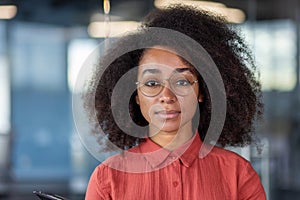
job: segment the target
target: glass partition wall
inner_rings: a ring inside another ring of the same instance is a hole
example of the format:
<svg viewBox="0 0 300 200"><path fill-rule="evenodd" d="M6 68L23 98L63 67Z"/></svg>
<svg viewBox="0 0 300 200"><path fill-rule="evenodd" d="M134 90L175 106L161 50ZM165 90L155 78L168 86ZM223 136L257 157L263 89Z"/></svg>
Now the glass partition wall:
<svg viewBox="0 0 300 200"><path fill-rule="evenodd" d="M258 21L250 23L246 23L241 26L241 30L245 33L245 37L253 50L258 68L260 72L259 76L262 84L263 94L263 99L265 106L264 118L262 122L258 127L258 132L262 139L263 150L261 156L254 152L251 160L261 177L269 199L296 199L299 194L300 188L299 179L300 181L299 164L299 150L300 144L299 135L300 131L299 127L300 121L299 115L300 111L300 92L297 86L299 81L299 46L298 48L299 33L297 30L298 24L293 20L287 19L285 20L278 20Z"/></svg>

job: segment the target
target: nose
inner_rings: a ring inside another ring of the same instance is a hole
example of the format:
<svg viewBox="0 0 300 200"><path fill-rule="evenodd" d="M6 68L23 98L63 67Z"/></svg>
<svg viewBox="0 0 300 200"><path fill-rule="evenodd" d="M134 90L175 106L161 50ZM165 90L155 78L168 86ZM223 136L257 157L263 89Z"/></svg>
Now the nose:
<svg viewBox="0 0 300 200"><path fill-rule="evenodd" d="M177 98L175 94L172 91L166 84L160 94L159 101L162 103L166 103L168 104L176 102Z"/></svg>

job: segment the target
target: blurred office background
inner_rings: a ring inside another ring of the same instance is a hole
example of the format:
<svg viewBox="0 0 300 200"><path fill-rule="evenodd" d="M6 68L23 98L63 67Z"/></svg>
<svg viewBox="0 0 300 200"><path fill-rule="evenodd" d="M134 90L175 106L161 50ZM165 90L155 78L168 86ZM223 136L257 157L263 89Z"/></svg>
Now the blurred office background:
<svg viewBox="0 0 300 200"><path fill-rule="evenodd" d="M33 199L32 190L41 190L60 194L71 199L83 199L88 179L95 166L99 164L86 150L81 143L77 134L72 117L71 101L74 78L85 59L97 44L103 41L103 37L109 35L100 25L108 18L103 15L103 1L99 0L0 0L0 192L0 199ZM261 178L269 199L275 200L296 199L300 196L300 92L299 84L300 64L300 0L220 0L213 2L202 1L199 5L206 9L220 8L215 10L227 16L229 22L241 30L243 35L253 51L260 71L260 77L263 87L263 97L265 105L264 121L256 127L263 144L262 154L258 155L255 147L240 149L232 149L251 161ZM149 10L170 2L149 0L111 0L109 12L111 21L131 21L134 27ZM111 25L110 34L119 32ZM100 22L94 30L92 22ZM192 1L180 1L188 3Z"/></svg>

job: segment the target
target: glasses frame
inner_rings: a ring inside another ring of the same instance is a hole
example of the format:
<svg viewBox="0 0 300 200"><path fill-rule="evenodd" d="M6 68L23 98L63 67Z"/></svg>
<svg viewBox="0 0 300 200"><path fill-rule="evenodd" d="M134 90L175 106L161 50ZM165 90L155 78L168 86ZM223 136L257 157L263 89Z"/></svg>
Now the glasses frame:
<svg viewBox="0 0 300 200"><path fill-rule="evenodd" d="M186 96L190 93L184 94L178 94L172 87L172 83L171 85L169 81L172 77L171 75L171 77L167 79L163 79L163 81L160 86L160 89L158 93L154 95L149 95L144 93L140 88L143 86L145 86L145 84L139 81L135 82L136 85L142 84L142 86L136 88L139 90L140 90L143 95L149 97L153 97L157 96L162 92L165 87L166 83L164 83L164 81L168 82L168 83L170 87L169 87L173 93L179 96ZM198 83L198 80L197 79L191 82L189 82L192 87L195 83Z"/></svg>

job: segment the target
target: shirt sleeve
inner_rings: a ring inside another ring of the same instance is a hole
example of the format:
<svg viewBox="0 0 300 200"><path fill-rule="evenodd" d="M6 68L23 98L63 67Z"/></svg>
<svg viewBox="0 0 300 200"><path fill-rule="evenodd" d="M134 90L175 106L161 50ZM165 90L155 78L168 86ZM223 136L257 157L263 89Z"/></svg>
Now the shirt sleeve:
<svg viewBox="0 0 300 200"><path fill-rule="evenodd" d="M238 189L239 191L239 200L266 200L266 195L263 187L261 183L260 178L249 162L247 162L241 173Z"/></svg>
<svg viewBox="0 0 300 200"><path fill-rule="evenodd" d="M106 186L105 181L107 181L105 176L103 176L103 166L100 165L95 169L90 178L86 192L85 199L86 200L107 200L111 199L109 196L109 188Z"/></svg>

